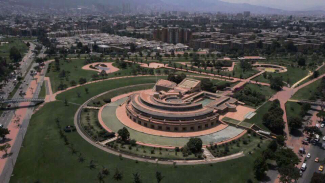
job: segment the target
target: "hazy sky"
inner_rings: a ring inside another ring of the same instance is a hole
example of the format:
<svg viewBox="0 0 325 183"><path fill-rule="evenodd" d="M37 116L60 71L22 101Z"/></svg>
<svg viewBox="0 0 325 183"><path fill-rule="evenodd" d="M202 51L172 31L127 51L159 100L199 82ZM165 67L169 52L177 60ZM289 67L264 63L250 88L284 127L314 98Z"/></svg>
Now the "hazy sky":
<svg viewBox="0 0 325 183"><path fill-rule="evenodd" d="M320 7L324 7L325 5L325 0L223 0L221 1L236 3L247 3L255 5L259 5L277 8L288 10L302 10L310 8Z"/></svg>

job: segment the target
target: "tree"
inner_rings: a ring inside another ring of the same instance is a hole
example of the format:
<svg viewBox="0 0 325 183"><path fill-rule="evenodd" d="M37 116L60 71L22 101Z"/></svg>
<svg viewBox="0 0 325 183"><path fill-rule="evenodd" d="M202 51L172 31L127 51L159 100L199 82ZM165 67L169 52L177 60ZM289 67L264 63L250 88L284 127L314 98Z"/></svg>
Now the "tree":
<svg viewBox="0 0 325 183"><path fill-rule="evenodd" d="M68 100L66 99L64 99L64 102L65 106L68 106Z"/></svg>
<svg viewBox="0 0 325 183"><path fill-rule="evenodd" d="M126 127L121 128L123 129L118 130L118 135L123 141L127 141L129 139L130 135L130 134Z"/></svg>
<svg viewBox="0 0 325 183"><path fill-rule="evenodd" d="M21 54L18 49L14 46L14 48L13 46L10 50L10 53L9 58L15 62L19 62L22 57Z"/></svg>
<svg viewBox="0 0 325 183"><path fill-rule="evenodd" d="M300 170L296 167L294 165L290 164L290 165L283 166L278 168L278 172L279 172L281 176L280 177L280 182L287 183L291 183L293 179L294 181L295 179L295 183L300 177Z"/></svg>
<svg viewBox="0 0 325 183"><path fill-rule="evenodd" d="M300 129L302 126L302 119L300 117L296 117L296 116L294 117L290 117L288 121L288 125L291 131L294 130Z"/></svg>
<svg viewBox="0 0 325 183"><path fill-rule="evenodd" d="M294 153L292 149L286 148L280 148L276 153L275 158L276 162L279 167L284 167L290 165L294 165L298 164L300 160L299 160L298 156Z"/></svg>
<svg viewBox="0 0 325 183"><path fill-rule="evenodd" d="M121 181L123 178L122 172L121 172L116 168L115 172L113 176L113 179L117 181Z"/></svg>
<svg viewBox="0 0 325 183"><path fill-rule="evenodd" d="M5 139L5 136L9 134L10 132L11 131L6 128L0 128L0 137L3 139Z"/></svg>
<svg viewBox="0 0 325 183"><path fill-rule="evenodd" d="M324 183L325 178L325 174L320 173L316 172L315 171L313 175L310 183Z"/></svg>
<svg viewBox="0 0 325 183"><path fill-rule="evenodd" d="M305 126L303 131L308 134L311 139L314 135L314 134L318 134L319 136L323 136L322 132L318 127L314 126Z"/></svg>
<svg viewBox="0 0 325 183"><path fill-rule="evenodd" d="M298 59L298 65L301 66L305 66L306 65L306 61L305 58L302 57Z"/></svg>
<svg viewBox="0 0 325 183"><path fill-rule="evenodd" d="M5 153L5 155L8 155L8 151L7 153L8 149L12 146L8 143L5 144L1 146L0 147L0 151L6 152Z"/></svg>
<svg viewBox="0 0 325 183"><path fill-rule="evenodd" d="M207 78L205 78L201 80L201 86L202 90L208 91L211 92L215 92L215 88L211 80Z"/></svg>
<svg viewBox="0 0 325 183"><path fill-rule="evenodd" d="M157 171L156 173L156 177L157 183L160 183L164 177L163 175L162 177L162 173Z"/></svg>
<svg viewBox="0 0 325 183"><path fill-rule="evenodd" d="M190 138L189 142L186 145L191 152L193 153L197 153L201 152L202 148L202 144L203 144L201 139L199 138L198 138L194 137L196 138Z"/></svg>
<svg viewBox="0 0 325 183"><path fill-rule="evenodd" d="M319 71L314 71L313 74L313 78L315 78L319 77Z"/></svg>
<svg viewBox="0 0 325 183"><path fill-rule="evenodd" d="M270 81L270 87L275 90L279 91L282 90L283 85L284 87L283 78L279 76L277 77L271 78Z"/></svg>
<svg viewBox="0 0 325 183"><path fill-rule="evenodd" d="M140 174L137 172L138 173L134 173L133 176L133 182L136 183L141 183L142 182L140 178Z"/></svg>
<svg viewBox="0 0 325 183"><path fill-rule="evenodd" d="M268 170L268 166L266 160L266 159L261 156L257 158L254 162L254 170L256 178L259 179L259 180L265 176L265 172Z"/></svg>

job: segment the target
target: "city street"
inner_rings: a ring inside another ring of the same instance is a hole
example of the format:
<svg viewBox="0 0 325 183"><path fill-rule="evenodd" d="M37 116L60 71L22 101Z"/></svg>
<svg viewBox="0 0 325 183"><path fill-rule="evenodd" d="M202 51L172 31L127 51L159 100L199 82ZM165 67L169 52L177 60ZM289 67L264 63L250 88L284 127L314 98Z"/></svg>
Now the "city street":
<svg viewBox="0 0 325 183"><path fill-rule="evenodd" d="M319 137L321 138L319 142L315 145L310 145L309 151L305 152L311 154L311 158L307 159L306 164L307 164L307 168L304 172L302 177L297 181L300 183L308 183L310 182L314 172L319 172L318 170L320 165L324 165L325 162L323 162L323 164L315 162L315 158L319 157L319 161L321 161L325 160L325 151L322 147L322 143L325 142L321 139L324 137ZM325 128L321 128L323 135L325 135Z"/></svg>

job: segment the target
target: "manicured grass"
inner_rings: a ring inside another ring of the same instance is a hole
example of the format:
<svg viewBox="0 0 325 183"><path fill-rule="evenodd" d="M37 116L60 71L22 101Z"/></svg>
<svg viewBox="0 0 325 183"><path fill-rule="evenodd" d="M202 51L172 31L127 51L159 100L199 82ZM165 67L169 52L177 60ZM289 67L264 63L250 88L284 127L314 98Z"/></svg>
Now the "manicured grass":
<svg viewBox="0 0 325 183"><path fill-rule="evenodd" d="M128 144L123 145L120 143L113 142L110 144L113 148L114 147L120 151L133 154L140 156L152 157L153 158L173 159L175 160L176 159L182 160L187 159L199 159L193 154L189 155L185 157L184 157L182 152L175 152L175 149L162 149L145 146L135 145L137 146L132 146Z"/></svg>
<svg viewBox="0 0 325 183"><path fill-rule="evenodd" d="M49 65L49 69L47 73L47 77L50 77L52 89L54 93L55 92L58 91L58 86L59 86L61 82L69 87L70 85L71 87L70 82L74 80L77 84L80 78L86 78L88 82L89 81L91 80L91 75L99 73L94 71L83 70L82 67L85 63L85 60L81 59L76 59L78 60L72 60L69 62L64 62L62 59L60 62L60 71L55 71L54 66L55 68L55 63L53 62ZM60 78L59 75L63 70L66 72L70 72L70 74L66 74L67 76L68 77L62 78Z"/></svg>
<svg viewBox="0 0 325 183"><path fill-rule="evenodd" d="M272 75L273 78L279 76L281 76L283 79L283 81L291 85L292 85L301 79L308 75L308 70L297 67L286 66L288 70L287 72L283 73L267 73L267 75ZM268 78L264 78L263 74L253 79L255 81L267 83L270 83L270 81Z"/></svg>
<svg viewBox="0 0 325 183"><path fill-rule="evenodd" d="M246 84L245 87L247 87L254 91L262 93L265 97L266 95L266 99L268 99L272 97L276 92L276 91L272 89L268 86L261 85L251 84Z"/></svg>
<svg viewBox="0 0 325 183"><path fill-rule="evenodd" d="M152 76L149 77L143 76L139 77L129 78L117 79L109 80L90 84L81 86L76 88L72 90L69 90L61 94L60 94L56 97L57 99L62 101L66 99L70 102L81 104L93 96L97 95L106 91L116 88L132 85L150 83L155 83L156 81L156 77ZM162 76L158 76L157 79L162 79L167 78ZM85 91L85 87L89 89L89 93L88 95ZM78 91L80 93L80 97L77 96Z"/></svg>
<svg viewBox="0 0 325 183"><path fill-rule="evenodd" d="M223 117L225 118L222 118L222 121L230 123L236 125L241 122L238 120L227 117Z"/></svg>
<svg viewBox="0 0 325 183"><path fill-rule="evenodd" d="M246 154L247 153L254 151L259 148L266 147L269 141L265 139L263 140L260 139L259 136L249 134L245 134L244 136L236 140L229 143L217 146L217 148L213 146L208 147L209 151L216 157L220 157L226 155L238 153L242 151ZM226 146L228 146L228 148L229 152L226 152ZM258 144L260 144L260 147L258 147Z"/></svg>
<svg viewBox="0 0 325 183"><path fill-rule="evenodd" d="M15 86L13 90L9 93L8 99L11 99L15 94L18 90L22 83L20 82L18 82Z"/></svg>
<svg viewBox="0 0 325 183"><path fill-rule="evenodd" d="M302 88L295 93L292 97L292 99L301 100L308 100L312 97L313 97L316 90L320 85L322 80L323 79L320 79L310 84L309 85Z"/></svg>
<svg viewBox="0 0 325 183"><path fill-rule="evenodd" d="M121 160L118 156L112 155L101 150L93 146L80 137L77 132L65 133L70 144L78 151L77 154L73 154L69 147L65 145L63 139L60 137L55 118L59 116L61 128L73 124L73 118L76 111L79 106L75 105L64 106L63 101L57 101L47 104L32 117L24 142L24 146L21 150L11 179L12 183L21 182L34 182L38 180L41 182L74 182L85 183L98 181L97 176L103 165L110 171L110 175L104 179L107 182L116 182L112 177L117 167L123 173L123 179L121 182L133 182L133 173L139 172L143 183L151 183L155 181L155 172L160 171L165 177L162 182L166 182L181 183L185 182L189 183L208 182L227 182L231 183L246 182L249 178L255 182L252 163L262 150L258 148L253 154L240 158L210 165L178 166L175 168L172 166L139 162L139 164L132 160L125 159ZM69 100L73 101L77 101L81 100L70 94L66 96L64 92L60 97L63 98L70 96ZM89 169L90 161L93 161L96 165L94 169ZM80 155L85 158L85 162L78 162L78 156ZM99 90L92 90L91 96L95 95ZM108 85L103 85L105 89ZM77 91L70 91L74 93Z"/></svg>
<svg viewBox="0 0 325 183"><path fill-rule="evenodd" d="M68 87L72 86L70 81L75 81L78 85L80 77L81 78L86 78L87 82L97 80L103 78L99 77L96 79L94 79L93 75L98 75L98 72L94 71L91 71L82 69L82 68L85 64L85 59L72 59L67 62L62 60L60 62L60 71L56 71L55 68L55 63L53 62L51 63L49 67L50 67L48 74L47 72L47 77L50 77L53 92L59 91L58 90L58 88L61 83L65 85ZM132 71L131 67L127 67L126 69L122 69L114 73L110 73L105 76L104 79L115 77L123 76L127 76L132 74L131 69ZM60 74L63 70L66 72L66 76L59 78ZM114 63L113 66L115 65Z"/></svg>
<svg viewBox="0 0 325 183"><path fill-rule="evenodd" d="M46 87L45 89L46 85L45 87L45 82L43 82L40 93L39 94L38 98L45 98L46 94Z"/></svg>
<svg viewBox="0 0 325 183"><path fill-rule="evenodd" d="M301 117L300 114L300 113L302 109L301 104L294 102L287 102L285 106L286 106L287 119L289 119L291 117Z"/></svg>
<svg viewBox="0 0 325 183"><path fill-rule="evenodd" d="M10 61L9 54L10 56L10 49L15 46L20 52L22 56L23 57L26 52L27 52L28 48L24 42L20 39L16 38L6 38L0 41L3 42L10 42L7 44L3 44L5 45L0 46L0 57L3 57L7 59L7 61Z"/></svg>
<svg viewBox="0 0 325 183"><path fill-rule="evenodd" d="M110 92L93 100L89 103L88 102L88 106L96 106L96 107L105 105L107 103L103 100L108 99L110 99L116 96L135 91L145 90L148 89L152 89L154 87L154 83L151 84L138 86L137 86L129 88L125 88L115 91Z"/></svg>
<svg viewBox="0 0 325 183"><path fill-rule="evenodd" d="M243 121L249 123L254 124L263 129L264 130L269 131L267 127L263 124L263 118L264 114L266 114L271 106L272 104L272 102L269 102L269 101L265 103L259 108L255 111L257 113L250 119L246 119Z"/></svg>

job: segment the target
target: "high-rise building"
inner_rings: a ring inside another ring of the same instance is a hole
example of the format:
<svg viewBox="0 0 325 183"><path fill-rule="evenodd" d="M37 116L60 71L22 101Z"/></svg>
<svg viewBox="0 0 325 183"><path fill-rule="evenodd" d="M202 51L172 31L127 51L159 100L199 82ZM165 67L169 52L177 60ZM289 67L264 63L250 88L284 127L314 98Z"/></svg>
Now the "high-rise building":
<svg viewBox="0 0 325 183"><path fill-rule="evenodd" d="M186 29L177 27L169 27L167 28L155 29L153 33L153 36L154 40L161 41L163 42L176 44L179 43L183 43L185 44L190 42L192 33L190 29Z"/></svg>
<svg viewBox="0 0 325 183"><path fill-rule="evenodd" d="M250 11L244 11L244 17L249 17L250 15Z"/></svg>

